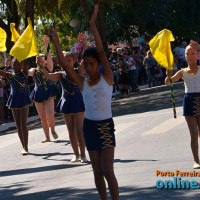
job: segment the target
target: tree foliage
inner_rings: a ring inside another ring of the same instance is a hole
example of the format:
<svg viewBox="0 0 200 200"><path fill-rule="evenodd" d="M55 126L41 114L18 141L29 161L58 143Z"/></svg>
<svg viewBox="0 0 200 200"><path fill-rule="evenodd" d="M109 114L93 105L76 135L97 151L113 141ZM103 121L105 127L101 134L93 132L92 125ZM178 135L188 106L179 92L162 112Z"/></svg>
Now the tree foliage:
<svg viewBox="0 0 200 200"><path fill-rule="evenodd" d="M198 25L200 20L199 15L200 0L195 0L191 1L185 0L111 0L101 0L100 11L97 21L97 25L103 40L104 44L117 42L121 40L130 41L139 34L155 35L156 33L165 28L170 29L177 38L186 39L192 38L199 41L200 29ZM34 6L27 8L27 3L31 0L0 0L0 8L1 12L0 25L7 33L9 41L10 37L9 26L10 22L15 22L17 28L20 24L22 29L26 23L27 9L31 9L34 15L35 30L40 50L42 50L42 36L48 33L49 26L52 24L57 8L57 0L32 0ZM59 36L60 36L63 49L67 49L70 45L76 41L78 33L86 30L90 31L89 22L93 9L94 4L98 0L63 0L60 11L60 19L58 25ZM72 19L79 19L79 24L73 29L69 24ZM11 42L7 41L9 45L8 50L11 45Z"/></svg>

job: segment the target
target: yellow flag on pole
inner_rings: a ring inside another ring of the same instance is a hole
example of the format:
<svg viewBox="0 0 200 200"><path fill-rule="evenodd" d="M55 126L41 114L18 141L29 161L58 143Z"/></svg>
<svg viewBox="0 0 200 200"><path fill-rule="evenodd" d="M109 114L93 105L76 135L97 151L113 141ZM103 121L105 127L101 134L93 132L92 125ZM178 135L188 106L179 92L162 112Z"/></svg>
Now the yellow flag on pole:
<svg viewBox="0 0 200 200"><path fill-rule="evenodd" d="M20 62L30 57L38 55L38 50L34 34L34 31L29 17L28 19L28 25L27 27L21 36L17 41L13 47L10 52L10 56L11 55L17 58L18 61Z"/></svg>
<svg viewBox="0 0 200 200"><path fill-rule="evenodd" d="M174 38L172 32L169 30L165 29L156 34L154 38L149 42L150 49L153 56L159 64L167 69L172 70L173 70L173 55L171 51L171 46L170 41L174 41Z"/></svg>
<svg viewBox="0 0 200 200"><path fill-rule="evenodd" d="M7 50L6 45L6 41L7 35L5 31L1 28L0 29L0 52L5 52Z"/></svg>
<svg viewBox="0 0 200 200"><path fill-rule="evenodd" d="M16 42L20 36L16 29L15 28L15 23L10 23L10 30L12 34L11 38L11 42L12 41L16 43Z"/></svg>

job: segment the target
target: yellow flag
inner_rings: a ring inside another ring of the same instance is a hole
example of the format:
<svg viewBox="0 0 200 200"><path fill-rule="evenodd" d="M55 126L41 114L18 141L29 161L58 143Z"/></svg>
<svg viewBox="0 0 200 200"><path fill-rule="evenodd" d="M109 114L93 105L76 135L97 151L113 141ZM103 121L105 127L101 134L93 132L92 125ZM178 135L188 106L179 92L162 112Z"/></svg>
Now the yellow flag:
<svg viewBox="0 0 200 200"><path fill-rule="evenodd" d="M149 43L150 49L153 56L160 65L170 70L173 70L173 55L171 51L171 46L170 41L174 41L174 36L173 38L172 32L166 29L165 29L156 34L156 35Z"/></svg>
<svg viewBox="0 0 200 200"><path fill-rule="evenodd" d="M15 42L16 44L16 42L20 36L16 29L15 28L15 23L10 23L10 30L12 34L11 41Z"/></svg>
<svg viewBox="0 0 200 200"><path fill-rule="evenodd" d="M6 45L6 41L7 35L5 31L1 28L0 29L0 52L5 52L7 50Z"/></svg>
<svg viewBox="0 0 200 200"><path fill-rule="evenodd" d="M28 25L27 27L21 36L17 41L13 47L10 52L10 56L11 55L17 58L18 61L20 62L30 57L38 55L38 50L34 34L34 31L29 17L28 19Z"/></svg>

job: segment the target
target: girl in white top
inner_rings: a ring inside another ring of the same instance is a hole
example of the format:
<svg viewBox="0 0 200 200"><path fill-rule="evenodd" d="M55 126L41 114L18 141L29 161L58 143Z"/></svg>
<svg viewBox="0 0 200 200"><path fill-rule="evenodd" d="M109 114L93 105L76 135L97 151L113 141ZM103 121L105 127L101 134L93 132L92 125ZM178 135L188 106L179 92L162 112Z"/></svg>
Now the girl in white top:
<svg viewBox="0 0 200 200"><path fill-rule="evenodd" d="M191 147L194 159L194 163L193 168L196 169L200 168L198 150L198 142L200 123L200 68L197 64L197 60L200 56L198 53L197 49L200 48L200 47L197 43L192 41L191 44L186 47L185 54L186 59L188 63L188 67L184 69L179 70L174 76L172 76L172 82L175 82L182 78L184 80L185 88L185 93L183 101L183 115L184 115L190 132L191 140ZM169 84L169 80L168 76L172 75L172 71L167 70L166 73L167 77L166 77L165 82L168 86Z"/></svg>
<svg viewBox="0 0 200 200"><path fill-rule="evenodd" d="M102 200L107 200L107 196L106 189L105 178L108 183L112 199L118 200L119 198L118 184L113 170L114 156L115 139L114 132L114 124L112 119L111 106L112 91L113 79L113 74L106 56L104 52L102 41L98 32L95 22L97 17L98 11L98 5L95 5L94 12L90 22L93 31L96 44L96 48L89 48L84 51L83 58L83 62L85 70L89 76L87 79L81 76L74 72L74 70L69 67L65 61L59 42L58 36L55 28L51 30L59 62L63 68L72 79L80 88L82 92L85 105L84 133L84 137L87 149L88 150L93 169L96 187ZM100 62L103 67L103 73L102 76L99 72Z"/></svg>

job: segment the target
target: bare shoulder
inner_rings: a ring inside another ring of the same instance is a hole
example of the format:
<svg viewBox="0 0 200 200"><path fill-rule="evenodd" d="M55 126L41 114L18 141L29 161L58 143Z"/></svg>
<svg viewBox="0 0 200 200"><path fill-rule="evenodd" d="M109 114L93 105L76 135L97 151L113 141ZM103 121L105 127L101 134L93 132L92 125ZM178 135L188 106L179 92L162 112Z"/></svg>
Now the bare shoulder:
<svg viewBox="0 0 200 200"><path fill-rule="evenodd" d="M183 73L184 69L182 68L177 72L176 72L174 76L179 76L181 79L183 77Z"/></svg>
<svg viewBox="0 0 200 200"><path fill-rule="evenodd" d="M112 86L113 84L114 79L113 81L113 75L111 76L109 76L104 73L103 72L102 76L104 80L105 80L108 85Z"/></svg>

